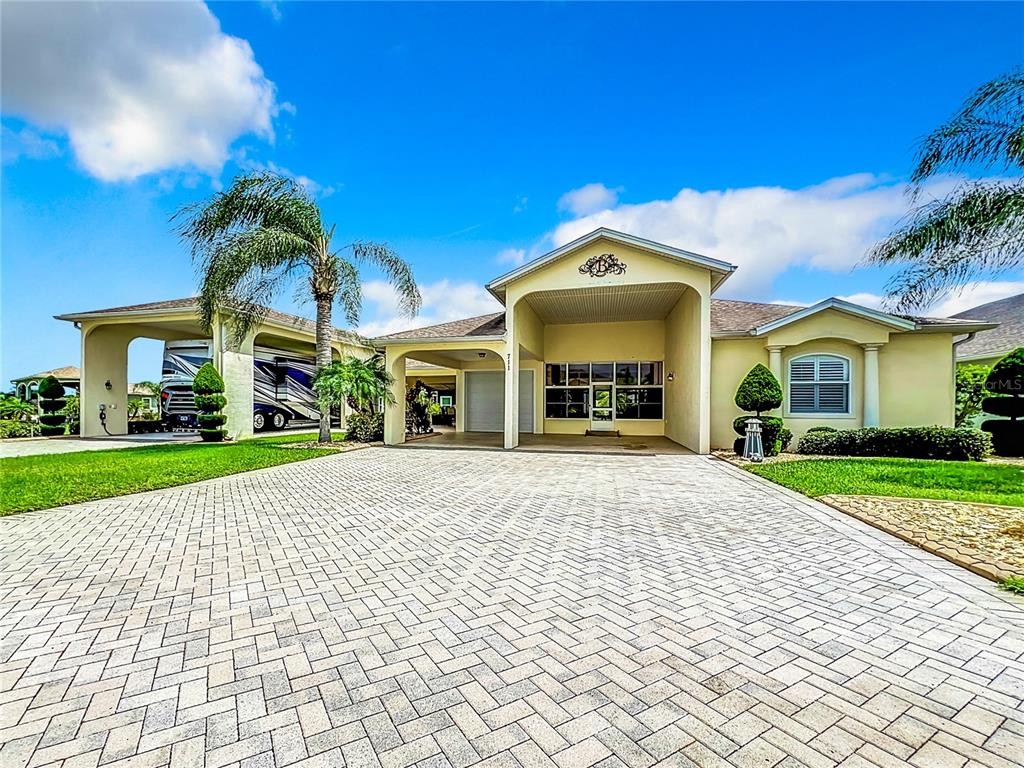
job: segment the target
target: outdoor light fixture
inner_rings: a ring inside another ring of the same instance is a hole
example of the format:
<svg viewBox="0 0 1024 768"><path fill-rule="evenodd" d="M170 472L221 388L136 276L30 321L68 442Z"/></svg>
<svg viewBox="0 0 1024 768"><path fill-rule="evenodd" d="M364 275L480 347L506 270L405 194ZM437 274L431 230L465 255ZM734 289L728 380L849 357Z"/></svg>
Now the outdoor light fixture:
<svg viewBox="0 0 1024 768"><path fill-rule="evenodd" d="M743 457L753 462L758 463L764 460L764 456L762 438L761 421L756 418L749 418L746 422L745 439L744 444Z"/></svg>
<svg viewBox="0 0 1024 768"><path fill-rule="evenodd" d="M110 380L108 380L110 379L106 380L104 385L106 390L110 391L111 389L112 391L112 384Z"/></svg>
<svg viewBox="0 0 1024 768"><path fill-rule="evenodd" d="M486 356L486 352L478 352L478 357L481 358L485 358Z"/></svg>
<svg viewBox="0 0 1024 768"><path fill-rule="evenodd" d="M673 382L674 380L674 372L668 372L667 375L667 381L669 382Z"/></svg>

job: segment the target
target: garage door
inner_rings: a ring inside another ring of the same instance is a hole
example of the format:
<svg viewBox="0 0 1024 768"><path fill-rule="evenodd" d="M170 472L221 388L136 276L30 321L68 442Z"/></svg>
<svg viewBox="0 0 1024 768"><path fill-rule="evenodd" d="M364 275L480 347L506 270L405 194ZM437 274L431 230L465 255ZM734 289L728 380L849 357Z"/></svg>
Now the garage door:
<svg viewBox="0 0 1024 768"><path fill-rule="evenodd" d="M504 428L504 374L499 371L467 371L466 376L466 431L502 432ZM520 432L532 432L534 415L533 380L533 370L520 371L520 404L519 408Z"/></svg>

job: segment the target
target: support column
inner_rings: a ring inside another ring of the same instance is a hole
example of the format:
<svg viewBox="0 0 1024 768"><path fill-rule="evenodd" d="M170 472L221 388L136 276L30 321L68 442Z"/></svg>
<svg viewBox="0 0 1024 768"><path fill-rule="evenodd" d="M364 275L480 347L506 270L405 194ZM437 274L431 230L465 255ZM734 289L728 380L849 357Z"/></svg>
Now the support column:
<svg viewBox="0 0 1024 768"><path fill-rule="evenodd" d="M766 347L769 354L769 368L778 381L782 384L782 355L783 345L773 345Z"/></svg>
<svg viewBox="0 0 1024 768"><path fill-rule="evenodd" d="M230 440L250 439L253 435L254 386L254 334L250 334L239 344L232 337L233 331L229 324L217 319L213 327L213 362L224 381L227 404L223 411L227 419L225 426Z"/></svg>
<svg viewBox="0 0 1024 768"><path fill-rule="evenodd" d="M513 306L506 309L506 332L505 371L504 426L504 449L513 449L519 445L519 427L518 423L519 409L519 345L514 322L515 308Z"/></svg>
<svg viewBox="0 0 1024 768"><path fill-rule="evenodd" d="M84 437L100 437L108 434L123 435L128 434L127 413L127 378L128 346L133 337L132 332L123 326L113 325L91 326L83 325L82 332L80 404L80 434ZM100 417L101 405L106 416L106 431Z"/></svg>
<svg viewBox="0 0 1024 768"><path fill-rule="evenodd" d="M384 414L384 440L386 445L399 445L405 442L406 372L406 359L403 353L396 355L389 347L386 352L386 368L394 379L390 389L395 403L386 403Z"/></svg>
<svg viewBox="0 0 1024 768"><path fill-rule="evenodd" d="M878 354L881 344L863 344L864 356L863 413L862 422L865 427L879 427L880 407L880 399Z"/></svg>
<svg viewBox="0 0 1024 768"><path fill-rule="evenodd" d="M461 369L456 369L455 376L455 430L460 433L465 431L465 372Z"/></svg>

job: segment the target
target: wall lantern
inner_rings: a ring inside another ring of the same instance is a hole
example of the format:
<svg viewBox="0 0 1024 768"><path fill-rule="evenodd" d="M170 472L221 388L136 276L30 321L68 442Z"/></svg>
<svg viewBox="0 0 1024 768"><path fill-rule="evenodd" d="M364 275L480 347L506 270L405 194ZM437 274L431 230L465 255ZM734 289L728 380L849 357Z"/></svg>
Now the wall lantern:
<svg viewBox="0 0 1024 768"><path fill-rule="evenodd" d="M668 372L667 375L667 381L669 382L673 382L674 380L674 372Z"/></svg>
<svg viewBox="0 0 1024 768"><path fill-rule="evenodd" d="M112 390L112 385L111 381L108 379L104 383L105 389L109 391Z"/></svg>
<svg viewBox="0 0 1024 768"><path fill-rule="evenodd" d="M481 358L481 359L486 357L486 352L478 352L478 357Z"/></svg>

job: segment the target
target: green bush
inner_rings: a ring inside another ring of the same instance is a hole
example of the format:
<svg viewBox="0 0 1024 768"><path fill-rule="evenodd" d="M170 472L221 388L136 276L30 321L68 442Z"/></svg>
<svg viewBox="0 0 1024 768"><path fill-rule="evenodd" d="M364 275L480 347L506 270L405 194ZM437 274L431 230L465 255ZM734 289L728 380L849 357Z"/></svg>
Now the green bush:
<svg viewBox="0 0 1024 768"><path fill-rule="evenodd" d="M985 413L995 416L1005 416L1006 420L987 420L981 425L983 430L990 433L995 453L1007 456L1024 456L1024 347L1020 347L1011 352L994 364L985 382L985 388L989 394L982 402L982 408Z"/></svg>
<svg viewBox="0 0 1024 768"><path fill-rule="evenodd" d="M383 439L384 427L384 418L382 413L370 415L357 412L347 415L347 430L346 439L358 442L375 442Z"/></svg>
<svg viewBox="0 0 1024 768"><path fill-rule="evenodd" d="M33 422L16 419L5 419L0 421L0 439L27 437L31 437L35 435L36 428Z"/></svg>
<svg viewBox="0 0 1024 768"><path fill-rule="evenodd" d="M735 404L742 410L758 414L780 407L782 403L783 397L781 385L770 369L758 362L748 373L739 386L735 398Z"/></svg>
<svg viewBox="0 0 1024 768"><path fill-rule="evenodd" d="M761 416L762 428L762 442L765 456L774 456L787 448L792 438L792 432L784 427L783 421L780 417ZM736 418L733 423L733 428L736 433L741 436L734 444L734 448L737 455L741 455L743 451L746 422L754 416L742 416Z"/></svg>
<svg viewBox="0 0 1024 768"><path fill-rule="evenodd" d="M850 456L865 456L964 461L975 461L983 459L991 453L992 443L989 435L981 430L932 426L928 427L885 428L868 428L830 432L809 432L800 439L797 453L806 454Z"/></svg>
<svg viewBox="0 0 1024 768"><path fill-rule="evenodd" d="M833 433L838 431L838 429L834 427L826 425L819 425L810 428L805 432L810 433L816 433L820 432L827 433Z"/></svg>
<svg viewBox="0 0 1024 768"><path fill-rule="evenodd" d="M66 417L62 411L66 405L64 386L53 376L47 376L40 381L37 389L40 409L43 414L38 418L42 425L40 433L44 436L60 436L65 434L64 424Z"/></svg>
<svg viewBox="0 0 1024 768"><path fill-rule="evenodd" d="M213 365L208 362L201 367L194 378L192 387L195 394L196 406L199 412L197 417L200 427L199 431L201 439L206 442L218 442L224 440L227 433L222 427L228 418L220 412L227 403L226 399L222 394L224 390L224 381Z"/></svg>

